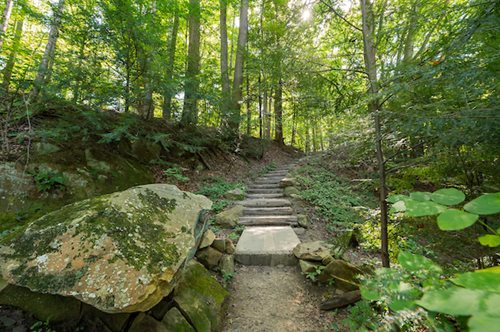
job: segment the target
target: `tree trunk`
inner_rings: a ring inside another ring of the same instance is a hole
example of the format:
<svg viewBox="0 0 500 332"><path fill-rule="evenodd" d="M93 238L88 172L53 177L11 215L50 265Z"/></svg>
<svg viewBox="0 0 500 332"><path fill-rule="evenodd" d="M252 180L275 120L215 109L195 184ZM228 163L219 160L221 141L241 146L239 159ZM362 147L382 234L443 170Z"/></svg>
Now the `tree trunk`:
<svg viewBox="0 0 500 332"><path fill-rule="evenodd" d="M73 102L77 104L80 98L80 92L82 77L81 73L82 71L83 62L85 55L85 48L87 40L87 36L85 36L81 43L79 51L77 68L77 72L74 89L73 90Z"/></svg>
<svg viewBox="0 0 500 332"><path fill-rule="evenodd" d="M292 125L291 141L291 145L292 147L295 143L296 137L296 109L295 104L293 104Z"/></svg>
<svg viewBox="0 0 500 332"><path fill-rule="evenodd" d="M221 70L221 83L222 87L221 104L221 116L224 128L228 125L227 123L229 115L230 101L231 96L229 75L228 48L227 25L227 0L220 0L220 32L221 54L220 53L221 60L220 64Z"/></svg>
<svg viewBox="0 0 500 332"><path fill-rule="evenodd" d="M189 13L188 17L189 31L189 41L186 73L185 82L185 88L184 105L181 122L185 125L196 125L198 120L198 112L197 108L198 100L199 78L200 68L200 17L201 11L200 4L200 0L189 0Z"/></svg>
<svg viewBox="0 0 500 332"><path fill-rule="evenodd" d="M3 80L2 84L6 92L8 92L12 76L16 61L18 49L19 49L20 43L22 36L24 24L24 18L22 18L16 22L15 27L15 32L12 49L10 54L3 72Z"/></svg>
<svg viewBox="0 0 500 332"><path fill-rule="evenodd" d="M305 152L307 155L310 151L310 145L311 147L310 140L309 123L309 118L305 119Z"/></svg>
<svg viewBox="0 0 500 332"><path fill-rule="evenodd" d="M2 16L2 20L0 24L0 51L2 50L3 42L5 38L5 34L8 28L8 26L13 7L14 1L15 0L7 0L5 8Z"/></svg>
<svg viewBox="0 0 500 332"><path fill-rule="evenodd" d="M179 26L179 19L178 8L176 8L175 13L171 34L168 46L168 59L166 69L166 82L167 86L164 92L164 96L162 111L162 118L168 121L172 119L172 99L174 95L173 79L175 59L177 39L178 32Z"/></svg>
<svg viewBox="0 0 500 332"><path fill-rule="evenodd" d="M241 0L240 15L240 19L238 39L234 72L234 76L232 92L231 113L229 120L229 127L230 135L234 137L238 136L241 115L240 113L241 107L242 93L243 73L245 53L247 41L248 29L248 0Z"/></svg>
<svg viewBox="0 0 500 332"><path fill-rule="evenodd" d="M283 83L281 79L281 77L278 82L277 88L275 96L275 141L281 144L284 144L282 117L283 117Z"/></svg>
<svg viewBox="0 0 500 332"><path fill-rule="evenodd" d="M376 150L380 185L379 192L379 201L381 212L381 259L384 267L390 267L389 257L388 238L387 226L388 222L387 204L386 200L387 196L385 167L385 163L382 146L382 140L380 112L380 106L377 96L379 89L377 76L376 57L376 49L374 43L374 17L372 4L370 0L360 0L362 16L362 25L364 52L364 59L366 70L368 74L369 84L369 92L372 96L368 105L369 112L374 116L374 124L376 136Z"/></svg>
<svg viewBox="0 0 500 332"><path fill-rule="evenodd" d="M31 97L36 98L39 94L41 90L43 85L47 82L46 78L50 75L50 71L49 67L50 63L53 59L55 52L57 40L59 35L59 31L61 23L61 18L64 7L64 0L59 0L59 1L54 11L52 20L47 44L40 64L38 70L36 77L33 84L33 88L31 92Z"/></svg>
<svg viewBox="0 0 500 332"><path fill-rule="evenodd" d="M248 72L247 70L246 81L246 102L247 120L247 124L246 133L249 137L251 134L251 108L250 89L250 85Z"/></svg>
<svg viewBox="0 0 500 332"><path fill-rule="evenodd" d="M268 90L264 89L263 96L263 109L262 113L263 117L263 120L264 138L268 138L268 115L268 98L267 91Z"/></svg>
<svg viewBox="0 0 500 332"><path fill-rule="evenodd" d="M403 62L408 62L413 59L414 51L414 40L415 34L417 30L417 2L418 1L414 0L411 6L409 17L407 33L405 40L404 49Z"/></svg>
<svg viewBox="0 0 500 332"><path fill-rule="evenodd" d="M258 99L259 119L259 138L262 139L263 137L263 112L261 84L261 73L259 69L258 84Z"/></svg>

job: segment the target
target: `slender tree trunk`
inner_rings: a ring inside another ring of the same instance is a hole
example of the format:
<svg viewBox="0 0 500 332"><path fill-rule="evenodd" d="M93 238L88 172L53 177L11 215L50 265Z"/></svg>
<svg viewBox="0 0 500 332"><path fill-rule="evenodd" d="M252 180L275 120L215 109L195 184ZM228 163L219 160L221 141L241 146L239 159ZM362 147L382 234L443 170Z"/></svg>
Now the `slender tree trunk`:
<svg viewBox="0 0 500 332"><path fill-rule="evenodd" d="M77 72L74 89L73 92L73 102L76 103L79 101L80 97L80 89L82 81L82 74L81 76L82 70L83 62L85 55L85 48L87 40L87 36L85 36L83 41L81 43L78 57Z"/></svg>
<svg viewBox="0 0 500 332"><path fill-rule="evenodd" d="M8 28L8 26L13 7L14 1L15 0L6 0L6 3L4 11L2 16L2 20L0 24L0 51L2 50L3 42L5 38L5 34Z"/></svg>
<svg viewBox="0 0 500 332"><path fill-rule="evenodd" d="M414 0L411 5L407 33L405 40L403 61L408 62L413 59L414 51L414 40L415 34L417 30L417 19L418 21L417 12L417 0Z"/></svg>
<svg viewBox="0 0 500 332"><path fill-rule="evenodd" d="M283 117L283 83L280 77L278 81L275 97L275 141L281 144L284 144L283 129L283 123L282 125Z"/></svg>
<svg viewBox="0 0 500 332"><path fill-rule="evenodd" d="M144 88L144 93L140 112L143 118L150 119L154 117L154 102L153 98L154 88L154 81L153 64L155 56L155 52L154 45L150 45L146 44L142 49L142 53ZM150 20L147 21L151 24L146 24L146 26L154 26L156 17L156 0L154 0L151 5L149 9Z"/></svg>
<svg viewBox="0 0 500 332"><path fill-rule="evenodd" d="M266 137L267 139L271 139L272 117L271 108L272 110L272 99L273 91L271 90L268 96L268 102L267 111L265 115L266 117Z"/></svg>
<svg viewBox="0 0 500 332"><path fill-rule="evenodd" d="M263 137L263 117L262 100L261 81L261 73L259 69L258 84L258 98L259 118L259 138L262 139Z"/></svg>
<svg viewBox="0 0 500 332"><path fill-rule="evenodd" d="M16 61L18 49L19 49L20 43L22 37L24 24L24 18L22 18L15 23L15 32L12 49L10 54L3 72L3 81L2 85L3 85L5 91L8 92L12 76Z"/></svg>
<svg viewBox="0 0 500 332"><path fill-rule="evenodd" d="M312 138L313 152L317 152L318 151L317 140L316 121L315 118L313 123L312 130Z"/></svg>
<svg viewBox="0 0 500 332"><path fill-rule="evenodd" d="M244 62L248 31L248 0L241 0L240 15L240 19L238 39L234 72L234 76L232 92L231 111L229 122L229 129L231 137L237 137L238 135L241 116L240 112L241 110L242 90Z"/></svg>
<svg viewBox="0 0 500 332"><path fill-rule="evenodd" d="M296 108L295 104L293 104L292 109L292 126L291 141L291 145L292 147L295 143L296 137Z"/></svg>
<svg viewBox="0 0 500 332"><path fill-rule="evenodd" d="M61 17L63 12L65 1L63 0L59 0L59 1L54 11L52 20L47 44L40 64L38 70L36 77L33 84L33 88L31 92L31 97L36 98L39 94L41 90L43 85L48 82L47 76L50 76L50 71L49 67L52 60L54 56L61 23Z"/></svg>
<svg viewBox="0 0 500 332"><path fill-rule="evenodd" d="M251 134L251 108L250 89L250 82L248 72L247 70L246 81L246 102L247 120L247 124L246 133L249 137Z"/></svg>
<svg viewBox="0 0 500 332"><path fill-rule="evenodd" d="M179 17L178 8L176 8L175 13L173 24L168 46L168 59L166 69L166 82L167 86L165 89L163 99L162 115L163 119L168 120L168 121L172 119L172 99L174 95L173 79L174 69L176 50L177 38L179 26Z"/></svg>
<svg viewBox="0 0 500 332"><path fill-rule="evenodd" d="M263 118L264 136L264 138L269 138L268 133L268 127L269 129L268 122L268 96L267 91L268 90L264 89L263 96L263 113L262 111Z"/></svg>
<svg viewBox="0 0 500 332"><path fill-rule="evenodd" d="M381 259L384 267L390 267L388 241L388 233L387 229L388 221L387 204L386 200L387 196L385 167L385 163L382 146L382 138L379 100L376 96L379 90L377 74L376 57L376 49L374 43L374 22L373 7L370 0L360 0L362 16L362 26L364 50L364 59L366 70L368 74L369 84L369 94L373 95L368 105L369 112L374 116L374 124L376 136L376 150L380 185L379 192L379 201L381 212Z"/></svg>
<svg viewBox="0 0 500 332"><path fill-rule="evenodd" d="M231 96L229 75L228 48L227 25L227 0L220 0L220 33L221 55L220 53L221 61L220 63L221 71L222 98L221 103L221 117L223 122L223 126L227 126L228 117L229 117L230 100Z"/></svg>
<svg viewBox="0 0 500 332"><path fill-rule="evenodd" d="M200 0L189 0L189 14L188 18L189 30L189 40L187 66L185 82L185 92L184 105L181 122L185 125L196 125L198 120L198 109L197 111L199 82L200 64L200 14L201 16Z"/></svg>
<svg viewBox="0 0 500 332"><path fill-rule="evenodd" d="M310 140L309 119L308 117L306 120L305 118L305 152L307 155L310 151L310 147L311 145Z"/></svg>

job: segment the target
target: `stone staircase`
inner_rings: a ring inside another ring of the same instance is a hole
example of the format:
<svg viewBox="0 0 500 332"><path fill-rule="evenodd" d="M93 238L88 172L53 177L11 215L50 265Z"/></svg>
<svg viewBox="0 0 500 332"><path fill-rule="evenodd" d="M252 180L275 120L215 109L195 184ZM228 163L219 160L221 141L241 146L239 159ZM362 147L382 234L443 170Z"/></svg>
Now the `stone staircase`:
<svg viewBox="0 0 500 332"><path fill-rule="evenodd" d="M283 190L280 186L280 182L294 165L289 165L270 172L256 179L254 183L248 187L246 199L238 203L245 207L243 214L239 221L240 225L248 226L244 231L237 245L235 257L238 262L245 265L265 265L269 266L280 265L293 265L297 262L292 253L293 249L300 241L291 226L298 226L297 219L291 206L291 202L283 195Z"/></svg>

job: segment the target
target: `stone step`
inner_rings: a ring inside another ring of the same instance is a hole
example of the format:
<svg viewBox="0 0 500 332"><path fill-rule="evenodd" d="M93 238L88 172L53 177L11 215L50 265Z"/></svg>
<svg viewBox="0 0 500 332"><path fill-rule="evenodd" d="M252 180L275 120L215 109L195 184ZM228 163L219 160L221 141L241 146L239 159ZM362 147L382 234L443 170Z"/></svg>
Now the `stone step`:
<svg viewBox="0 0 500 332"><path fill-rule="evenodd" d="M271 225L294 225L298 224L297 220L297 216L290 215L292 216L248 216L240 217L239 222L240 224L248 226Z"/></svg>
<svg viewBox="0 0 500 332"><path fill-rule="evenodd" d="M270 189L279 188L279 184L252 184L248 186L248 189Z"/></svg>
<svg viewBox="0 0 500 332"><path fill-rule="evenodd" d="M265 174L265 176L271 177L272 176L278 177L279 176L284 176L288 174L288 171L286 170L284 171L272 171Z"/></svg>
<svg viewBox="0 0 500 332"><path fill-rule="evenodd" d="M278 193L274 194L273 193L271 194L248 194L247 193L246 198L251 199L259 199L276 198L282 198L286 197L282 194Z"/></svg>
<svg viewBox="0 0 500 332"><path fill-rule="evenodd" d="M294 210L290 207L248 207L244 209L243 215L245 216L258 215L265 216L282 215L286 216L287 215L292 215Z"/></svg>
<svg viewBox="0 0 500 332"><path fill-rule="evenodd" d="M246 227L239 240L236 248L235 257L236 261L244 265L276 266L277 265L297 265L297 260L291 251L301 242L291 227L287 226L282 227L276 226L270 227Z"/></svg>
<svg viewBox="0 0 500 332"><path fill-rule="evenodd" d="M278 184L285 178L281 177L278 177L280 178L260 178L254 181L254 184Z"/></svg>
<svg viewBox="0 0 500 332"><path fill-rule="evenodd" d="M280 188L271 188L273 189L265 188L263 189L261 188L257 189L248 189L247 192L249 194L282 194L283 192L284 191Z"/></svg>
<svg viewBox="0 0 500 332"><path fill-rule="evenodd" d="M247 199L242 201L236 202L236 204L242 205L246 207L284 207L291 206L290 200L286 199Z"/></svg>

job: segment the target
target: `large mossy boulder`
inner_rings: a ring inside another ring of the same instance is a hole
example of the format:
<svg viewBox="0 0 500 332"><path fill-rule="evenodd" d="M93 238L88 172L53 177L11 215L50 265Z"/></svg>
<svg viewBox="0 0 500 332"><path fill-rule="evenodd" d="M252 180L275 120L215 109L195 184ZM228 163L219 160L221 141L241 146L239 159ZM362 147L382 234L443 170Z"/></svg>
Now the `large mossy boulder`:
<svg viewBox="0 0 500 332"><path fill-rule="evenodd" d="M179 308L190 320L197 331L209 332L210 331L215 332L220 331L222 316L225 304L229 294L207 270L199 262L191 261L184 273L174 293L174 301Z"/></svg>
<svg viewBox="0 0 500 332"><path fill-rule="evenodd" d="M353 291L358 289L359 282L357 278L365 273L364 271L357 267L347 262L342 260L335 259L331 261L321 273L318 278L319 281L325 283L330 280L334 280L334 284L336 288L345 291Z"/></svg>
<svg viewBox="0 0 500 332"><path fill-rule="evenodd" d="M186 258L191 257L196 249L197 237L201 237L201 230L197 228L200 211L211 207L211 201L205 197L181 191L173 185L154 184L135 187L124 191L82 201L66 206L43 217L28 225L23 234L13 238L5 238L0 245L0 273L9 284L28 288L35 292L74 297L103 311L111 313L145 311L150 309L173 290L179 270Z"/></svg>

